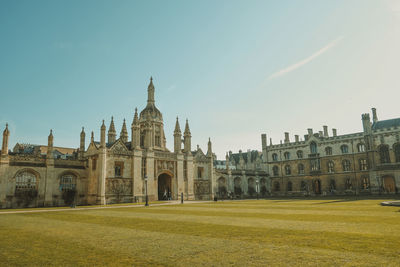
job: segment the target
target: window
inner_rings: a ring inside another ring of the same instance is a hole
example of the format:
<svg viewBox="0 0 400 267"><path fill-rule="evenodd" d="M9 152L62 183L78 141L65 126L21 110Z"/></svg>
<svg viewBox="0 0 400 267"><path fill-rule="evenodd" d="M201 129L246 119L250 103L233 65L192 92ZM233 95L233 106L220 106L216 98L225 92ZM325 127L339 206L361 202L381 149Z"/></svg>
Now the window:
<svg viewBox="0 0 400 267"><path fill-rule="evenodd" d="M25 191L36 190L37 186L37 181L36 177L33 173L26 171L19 173L16 177L16 191Z"/></svg>
<svg viewBox="0 0 400 267"><path fill-rule="evenodd" d="M317 144L315 142L311 142L310 144L310 148L311 154L316 154L317 152Z"/></svg>
<svg viewBox="0 0 400 267"><path fill-rule="evenodd" d="M146 178L147 173L146 162L146 158L142 158L142 177L145 178Z"/></svg>
<svg viewBox="0 0 400 267"><path fill-rule="evenodd" d="M350 178L347 178L345 182L345 189L347 190L351 190L352 188L352 184Z"/></svg>
<svg viewBox="0 0 400 267"><path fill-rule="evenodd" d="M332 147L326 147L325 149L326 155L329 155L327 156L332 155Z"/></svg>
<svg viewBox="0 0 400 267"><path fill-rule="evenodd" d="M400 162L400 144L398 143L399 144L395 144L394 147L395 160L396 162Z"/></svg>
<svg viewBox="0 0 400 267"><path fill-rule="evenodd" d="M320 163L319 159L313 159L313 161L312 159L310 163L311 165L311 171L319 171L320 169Z"/></svg>
<svg viewBox="0 0 400 267"><path fill-rule="evenodd" d="M187 166L187 161L184 161L183 167L184 169L184 179L186 182L187 179L188 174L187 176L188 173Z"/></svg>
<svg viewBox="0 0 400 267"><path fill-rule="evenodd" d="M290 180L287 185L287 191L292 191L292 183Z"/></svg>
<svg viewBox="0 0 400 267"><path fill-rule="evenodd" d="M342 144L341 149L342 154L347 154L348 152L348 146L347 145L343 145Z"/></svg>
<svg viewBox="0 0 400 267"><path fill-rule="evenodd" d="M274 177L275 176L278 176L279 174L279 170L278 166L273 166L273 170L272 168L273 172Z"/></svg>
<svg viewBox="0 0 400 267"><path fill-rule="evenodd" d="M303 158L303 151L299 150L298 152L297 150L297 156L299 159Z"/></svg>
<svg viewBox="0 0 400 267"><path fill-rule="evenodd" d="M285 168L285 174L287 175L291 175L291 170L290 165L286 165Z"/></svg>
<svg viewBox="0 0 400 267"><path fill-rule="evenodd" d="M334 179L331 179L329 184L329 188L331 192L335 190L336 190L336 183Z"/></svg>
<svg viewBox="0 0 400 267"><path fill-rule="evenodd" d="M298 164L298 174L304 174L304 165L302 164Z"/></svg>
<svg viewBox="0 0 400 267"><path fill-rule="evenodd" d="M204 168L202 167L198 167L198 178L201 178L199 179L203 178L203 176Z"/></svg>
<svg viewBox="0 0 400 267"><path fill-rule="evenodd" d="M60 182L60 191L74 190L76 187L76 176L72 174L66 174L62 176L61 175Z"/></svg>
<svg viewBox="0 0 400 267"><path fill-rule="evenodd" d="M155 138L155 146L161 147L161 139L160 135L156 135Z"/></svg>
<svg viewBox="0 0 400 267"><path fill-rule="evenodd" d="M367 177L362 177L362 189L367 190L370 188L369 178Z"/></svg>
<svg viewBox="0 0 400 267"><path fill-rule="evenodd" d="M381 145L379 148L380 162L384 164L385 163L390 163L389 149L387 145Z"/></svg>
<svg viewBox="0 0 400 267"><path fill-rule="evenodd" d="M275 152L273 155L272 153L272 157L273 161L278 161L278 156Z"/></svg>
<svg viewBox="0 0 400 267"><path fill-rule="evenodd" d="M142 131L140 134L140 146L143 147L144 147L145 143L145 131Z"/></svg>
<svg viewBox="0 0 400 267"><path fill-rule="evenodd" d="M357 146L358 152L365 152L365 145L363 143L359 143Z"/></svg>
<svg viewBox="0 0 400 267"><path fill-rule="evenodd" d="M305 181L301 181L301 191L307 191L307 183Z"/></svg>
<svg viewBox="0 0 400 267"><path fill-rule="evenodd" d="M367 161L366 159L360 159L359 162L360 170L368 170L368 166Z"/></svg>
<svg viewBox="0 0 400 267"><path fill-rule="evenodd" d="M279 182L275 181L274 184L274 188L273 186L274 190L275 191L280 191L280 186Z"/></svg>
<svg viewBox="0 0 400 267"><path fill-rule="evenodd" d="M332 161L328 161L327 165L328 173L333 173L334 171L334 162Z"/></svg>
<svg viewBox="0 0 400 267"><path fill-rule="evenodd" d="M92 160L92 170L96 170L97 160L98 159L94 158Z"/></svg>
<svg viewBox="0 0 400 267"><path fill-rule="evenodd" d="M342 163L343 167L343 171L350 171L350 161L346 159L345 161L344 159Z"/></svg>
<svg viewBox="0 0 400 267"><path fill-rule="evenodd" d="M290 158L290 153L289 152L285 152L284 155L285 160L289 160Z"/></svg>
<svg viewBox="0 0 400 267"><path fill-rule="evenodd" d="M114 176L117 177L122 177L123 175L123 169L124 163L122 162L115 162L114 167Z"/></svg>

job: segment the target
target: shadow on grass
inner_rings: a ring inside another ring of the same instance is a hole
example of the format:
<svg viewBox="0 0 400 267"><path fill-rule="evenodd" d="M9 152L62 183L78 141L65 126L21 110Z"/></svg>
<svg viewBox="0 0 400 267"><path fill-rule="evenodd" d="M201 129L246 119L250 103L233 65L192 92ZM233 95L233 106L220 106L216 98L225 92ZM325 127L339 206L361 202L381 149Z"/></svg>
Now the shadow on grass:
<svg viewBox="0 0 400 267"><path fill-rule="evenodd" d="M361 199L353 198L351 199L349 198L345 199L340 199L329 201L315 203L313 203L317 205L322 204L340 203L343 202L350 202L359 200Z"/></svg>

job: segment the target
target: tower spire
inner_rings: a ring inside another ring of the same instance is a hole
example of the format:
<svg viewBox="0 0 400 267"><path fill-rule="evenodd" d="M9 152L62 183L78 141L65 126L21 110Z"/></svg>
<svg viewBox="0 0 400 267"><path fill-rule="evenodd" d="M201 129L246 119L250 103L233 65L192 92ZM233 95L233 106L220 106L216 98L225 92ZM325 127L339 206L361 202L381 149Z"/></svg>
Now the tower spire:
<svg viewBox="0 0 400 267"><path fill-rule="evenodd" d="M123 123L123 125L121 130L120 137L124 143L128 142L128 133L126 125L126 122L124 118Z"/></svg>
<svg viewBox="0 0 400 267"><path fill-rule="evenodd" d="M176 123L174 133L174 152L177 153L181 153L181 145L182 141L181 136L181 132L178 118L177 116Z"/></svg>
<svg viewBox="0 0 400 267"><path fill-rule="evenodd" d="M3 132L3 137L2 144L1 155L7 155L8 153L8 142L10 133L8 129L8 123L6 123L6 127L4 131Z"/></svg>
<svg viewBox="0 0 400 267"><path fill-rule="evenodd" d="M155 101L154 96L155 88L153 84L153 79L154 78L150 77L150 82L148 86L148 95L147 106L153 106L155 105Z"/></svg>
<svg viewBox="0 0 400 267"><path fill-rule="evenodd" d="M114 123L113 119L113 115L111 118L111 121L108 133L108 143L114 143L116 140L116 132Z"/></svg>
<svg viewBox="0 0 400 267"><path fill-rule="evenodd" d="M191 134L189 126L188 119L186 119L186 122L184 134L184 152L190 152L191 150Z"/></svg>

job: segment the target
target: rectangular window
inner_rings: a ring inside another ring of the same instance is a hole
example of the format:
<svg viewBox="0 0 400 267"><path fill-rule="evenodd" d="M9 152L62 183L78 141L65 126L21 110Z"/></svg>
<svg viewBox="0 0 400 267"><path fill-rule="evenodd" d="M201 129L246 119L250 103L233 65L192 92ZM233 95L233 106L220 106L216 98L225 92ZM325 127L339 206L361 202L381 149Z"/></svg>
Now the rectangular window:
<svg viewBox="0 0 400 267"><path fill-rule="evenodd" d="M123 171L124 163L122 162L117 162L119 161L115 162L114 167L114 176L117 177L122 177L123 175Z"/></svg>
<svg viewBox="0 0 400 267"><path fill-rule="evenodd" d="M368 170L368 166L367 161L366 159L360 159L360 170Z"/></svg>
<svg viewBox="0 0 400 267"><path fill-rule="evenodd" d="M147 176L146 162L146 158L142 158L142 178L145 178L146 174Z"/></svg>
<svg viewBox="0 0 400 267"><path fill-rule="evenodd" d="M203 176L204 168L202 167L198 167L198 178L203 178Z"/></svg>

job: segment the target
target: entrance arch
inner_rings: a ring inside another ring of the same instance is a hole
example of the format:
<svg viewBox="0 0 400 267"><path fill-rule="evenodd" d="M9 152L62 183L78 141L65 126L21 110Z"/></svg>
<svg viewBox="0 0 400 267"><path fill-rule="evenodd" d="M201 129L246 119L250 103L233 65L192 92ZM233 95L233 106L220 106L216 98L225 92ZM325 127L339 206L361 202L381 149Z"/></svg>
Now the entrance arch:
<svg viewBox="0 0 400 267"><path fill-rule="evenodd" d="M158 176L158 200L167 200L172 198L172 178L169 174L165 173L163 173Z"/></svg>
<svg viewBox="0 0 400 267"><path fill-rule="evenodd" d="M383 179L383 184L385 192L391 193L395 193L395 181L393 177L394 176L385 176L381 179Z"/></svg>

